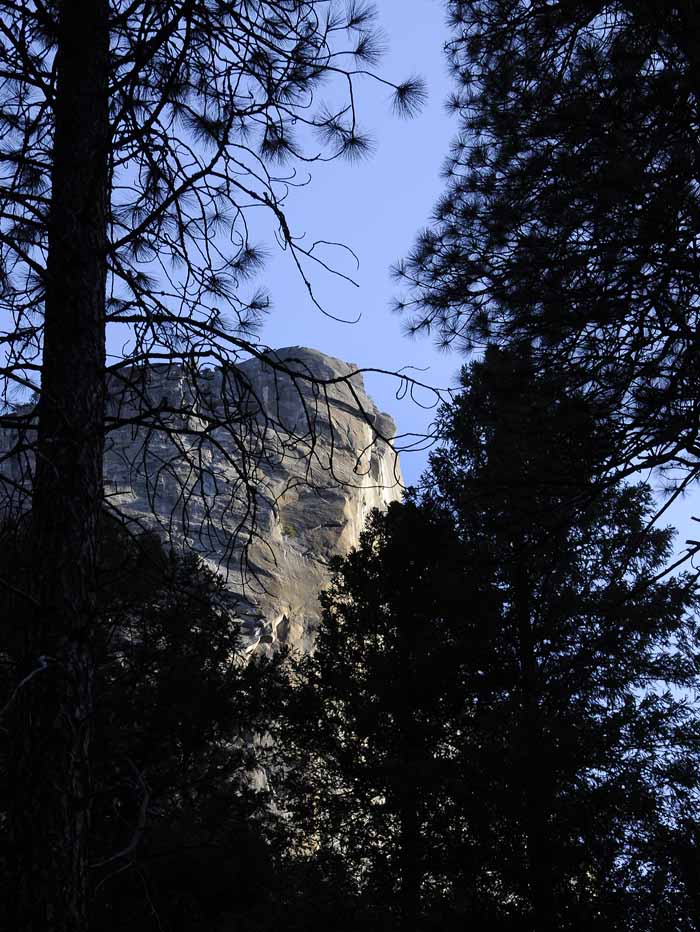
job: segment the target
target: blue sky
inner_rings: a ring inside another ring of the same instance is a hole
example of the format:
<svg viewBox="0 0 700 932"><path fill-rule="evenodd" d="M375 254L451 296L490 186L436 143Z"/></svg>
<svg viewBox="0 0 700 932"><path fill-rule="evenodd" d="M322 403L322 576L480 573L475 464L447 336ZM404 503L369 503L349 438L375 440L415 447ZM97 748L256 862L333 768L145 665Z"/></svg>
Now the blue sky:
<svg viewBox="0 0 700 932"><path fill-rule="evenodd" d="M424 381L442 387L455 383L463 360L455 354L438 353L427 338L409 339L402 334L402 320L389 310L391 297L398 291L389 274L390 265L408 252L419 229L426 225L443 186L439 173L457 124L443 109L450 85L442 49L448 36L442 0L381 0L379 22L389 48L377 72L397 81L416 73L426 80L429 96L423 112L412 120L401 120L392 115L389 89L367 79L358 84L358 121L373 137L377 148L371 157L355 165L341 160L313 166L311 183L290 195L286 209L293 233L345 243L357 254L361 267L356 271L354 259L338 250L329 256L340 270L354 276L359 288L315 269L312 283L322 306L335 316L351 321L361 314L358 324L343 324L325 317L313 306L288 255L275 251L265 264L264 281L275 304L261 332L263 342L274 347L306 345L359 365L394 370L410 365L427 370L414 373ZM365 382L379 407L393 414L401 433L426 431L433 415L408 399L396 400L397 382L387 377L371 376ZM406 480L415 483L426 462L425 453L405 453L401 459Z"/></svg>
<svg viewBox="0 0 700 932"><path fill-rule="evenodd" d="M372 157L356 165L340 161L316 165L309 185L289 196L288 213L293 232L348 244L360 259L360 268L355 272L354 262L337 254L339 270L352 274L360 287L354 287L336 278L316 274L313 288L324 307L335 316L351 320L361 315L358 324L343 324L324 317L311 303L287 255L275 252L267 262L264 277L275 306L260 332L264 342L270 346L307 345L362 366L395 370L407 365L426 370L415 374L427 383L442 387L455 386L464 359L454 353L439 353L428 338L408 339L402 333L401 319L390 311L390 300L398 291L389 274L390 265L408 252L418 231L429 222L431 211L444 186L439 171L457 127L443 106L451 85L442 49L448 35L442 0L381 0L379 23L386 34L388 49L379 72L397 81L416 72L426 80L430 97L420 116L408 121L392 117L388 90L367 80L361 87L358 109L362 126L373 134L377 147ZM387 377L372 376L365 380L378 406L394 415L400 433L427 431L433 415L408 399L396 400L396 383ZM698 537L698 526L690 521L690 515L700 511L697 489L673 505L663 521L678 526L677 550L688 537ZM404 453L401 463L407 483L415 483L426 464L426 452ZM654 484L653 477L645 475L639 477Z"/></svg>

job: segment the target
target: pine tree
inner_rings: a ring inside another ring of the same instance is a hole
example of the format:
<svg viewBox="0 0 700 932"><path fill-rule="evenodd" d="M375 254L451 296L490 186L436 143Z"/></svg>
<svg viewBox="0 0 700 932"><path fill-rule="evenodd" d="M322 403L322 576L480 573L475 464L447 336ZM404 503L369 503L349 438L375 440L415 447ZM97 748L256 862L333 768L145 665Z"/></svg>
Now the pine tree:
<svg viewBox="0 0 700 932"><path fill-rule="evenodd" d="M647 527L654 501L645 485L599 485L597 473L612 441L584 398L567 393L565 382L538 372L529 354L492 350L465 372L464 392L442 414L442 439L415 499L374 516L358 550L337 565L333 585L323 599L324 615L316 653L294 671L300 682L290 701L287 738L293 777L289 780L290 809L314 841L306 856L318 865L343 858L367 927L463 928L466 922L491 931L697 929L693 884L688 882L695 819L688 817L698 790L698 724L688 694L696 686L696 587L691 577L656 578L671 545L672 531ZM673 851L682 836L687 854L685 876Z"/></svg>
<svg viewBox="0 0 700 932"><path fill-rule="evenodd" d="M92 642L105 436L120 425L119 411L105 411L108 375L138 402L135 417L148 437L164 432L201 478L210 435L227 436L238 480L228 488L232 500L247 501L245 536L256 513L254 476L259 458L270 453L253 420L260 405L233 366L241 354L253 354L276 372L289 372L250 336L270 300L245 283L260 265L264 251L250 239L249 212L264 213L314 298L307 265L329 266L316 247L299 241L283 210L294 165L341 156L356 158L372 147L357 122L355 87L378 57L371 6L311 0L26 0L0 0L0 312L3 317L0 428L17 431L2 459L25 466L19 479L0 473L0 508L17 499L32 512L35 568L30 595L34 611L18 682L25 683L8 715L7 726L13 736L16 801L9 822L18 861L15 929L81 932L86 924L87 858L91 798L89 756L95 674ZM192 376L202 362L215 362L226 370L224 411L203 420L193 434L191 398L173 410L148 396L149 362L183 364ZM420 81L393 83L395 110L408 115L424 93ZM324 79L335 77L345 84L341 97L325 107L316 95ZM117 331L125 352L108 366L106 342L108 327ZM33 411L17 406L17 392L39 394Z"/></svg>
<svg viewBox="0 0 700 932"><path fill-rule="evenodd" d="M316 916L320 926L339 911L343 929L417 929L429 895L424 889L428 884L437 899L451 865L445 862L445 838L461 818L446 787L455 776L456 727L464 702L459 675L459 575L450 578L449 556L457 554L453 528L440 514L424 515L415 504L392 505L386 515L374 511L359 547L344 560L336 560L332 586L321 596L324 612L314 654L293 664L292 683L278 740L288 771L282 798L290 824L292 858L281 869L288 872L307 860L307 869L324 881L315 892L301 884L295 905L310 897L310 913L318 912L320 898L326 915ZM342 877L343 900L327 892Z"/></svg>
<svg viewBox="0 0 700 932"><path fill-rule="evenodd" d="M698 386L698 297L700 293L698 168L700 14L695 3L650 0L570 2L566 0L449 0L447 7L453 31L447 53L456 86L449 102L458 119L459 132L445 164L446 191L436 206L433 221L397 272L409 289L403 304L411 311L410 330L432 330L440 343L467 349L491 339L506 343L523 340L535 346L541 363L567 371L573 384L584 386L625 423L626 437L618 452L618 465L677 463L684 477L695 475L700 414Z"/></svg>
<svg viewBox="0 0 700 932"><path fill-rule="evenodd" d="M90 760L93 797L89 842L89 911L91 926L110 932L130 930L208 930L223 920L231 922L265 905L271 866L265 832L270 797L260 776L264 751L253 735L264 731L270 708L263 698L274 677L274 667L244 662L234 606L221 578L195 557L177 558L165 552L155 535L133 540L112 520L102 524L99 560L99 617L96 621L96 702ZM3 646L0 669L3 696L17 679L17 664L22 655L24 609L20 597L4 594L0 602ZM30 567L26 529L5 527L2 571L20 582ZM11 928L15 853L5 836L0 851L3 872L0 917L3 927ZM7 744L3 741L0 763L0 817L4 823L14 802ZM253 890L247 881L251 870L262 878Z"/></svg>
<svg viewBox="0 0 700 932"><path fill-rule="evenodd" d="M474 788L475 835L480 877L477 888L495 926L525 930L695 928L699 917L689 908L691 893L666 866L667 855L655 846L683 821L678 799L689 801L695 794L697 720L686 692L696 687L697 631L691 612L698 602L693 577L657 579L670 551L673 530L649 527L655 504L648 486L598 483L612 440L583 397L567 393L566 378L539 373L528 352L488 350L485 360L466 371L465 390L443 420L445 446L432 459L424 489L425 500L453 512L473 581L468 605L478 606L469 653L476 680L470 740L465 746L465 778Z"/></svg>

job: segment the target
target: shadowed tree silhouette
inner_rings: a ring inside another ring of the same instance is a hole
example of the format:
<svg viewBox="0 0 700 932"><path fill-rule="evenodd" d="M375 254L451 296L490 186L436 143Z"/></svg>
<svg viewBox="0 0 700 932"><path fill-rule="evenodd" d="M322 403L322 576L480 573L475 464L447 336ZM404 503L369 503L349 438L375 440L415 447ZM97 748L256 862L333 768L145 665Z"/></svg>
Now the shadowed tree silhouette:
<svg viewBox="0 0 700 932"><path fill-rule="evenodd" d="M617 451L617 465L625 472L639 464L677 466L676 481L689 482L698 475L698 311L700 290L698 177L699 77L698 41L700 15L695 4L596 0L579 3L518 0L451 0L446 4L453 33L446 50L456 86L449 103L459 122L459 131L445 164L446 191L436 206L433 220L396 272L408 291L399 304L408 310L410 331L431 330L439 343L467 350L491 340L532 344L540 362L562 372L605 406L625 430Z"/></svg>
<svg viewBox="0 0 700 932"><path fill-rule="evenodd" d="M252 496L256 459L271 453L239 442L254 412L250 386L231 368L241 353L255 355L277 371L289 371L249 337L269 299L246 284L265 254L256 242L252 213L264 214L311 292L310 266L328 267L328 252L297 237L282 208L290 186L304 182L309 162L344 155L355 158L371 148L357 121L357 87L376 58L372 7L315 0L28 0L0 0L0 116L4 140L0 156L0 312L3 316L0 427L16 431L3 437L1 489L25 507L30 492L35 570L25 660L18 672L22 687L6 722L14 741L17 796L8 822L18 856L14 929L84 930L91 789L88 763L95 677L92 638L105 435L123 422L105 413L107 373L140 403L127 417L150 438L168 430L189 473L200 473L213 432L226 433L239 476L228 491L233 498ZM198 365L214 361L231 373L226 419L213 421L187 397L175 411L147 393L149 362L184 365L196 386ZM396 111L409 115L424 93L417 78L391 85ZM107 329L124 348L117 360L106 358ZM39 393L31 410L17 408L17 391ZM323 403L324 382L316 382L317 398ZM318 97L326 80L329 94Z"/></svg>
<svg viewBox="0 0 700 932"><path fill-rule="evenodd" d="M281 871L298 870L306 851L307 869L321 878L317 894L302 887L291 914L301 910L298 927L340 911L344 928L418 929L428 902L439 900L451 879L448 838L459 833L464 818L449 788L460 772L456 760L465 696L462 669L462 577L455 531L447 517L410 504L391 504L387 515L374 511L358 549L336 564L331 588L321 596L324 611L314 655L292 663L290 688L277 745L287 770L281 804L288 812L292 859ZM342 878L342 909L329 891Z"/></svg>
<svg viewBox="0 0 700 932"><path fill-rule="evenodd" d="M464 562L473 580L466 609L474 614L473 637L465 648L473 675L473 709L464 758L464 779L471 788L477 883L469 886L495 928L545 930L698 928L691 892L669 866L668 838L683 824L685 806L697 797L697 718L692 700L697 686L696 576L665 577L662 569L670 553L673 530L648 527L655 503L646 485L599 484L599 471L609 459L616 438L585 397L569 390L567 374L543 373L528 352L491 349L465 372L465 390L443 419L444 445L433 457L422 488L425 504L452 512L464 547Z"/></svg>
<svg viewBox="0 0 700 932"><path fill-rule="evenodd" d="M274 683L275 663L244 662L231 596L220 578L194 556L178 559L166 553L155 534L133 541L113 519L102 522L99 559L98 614L95 623L95 702L90 760L92 796L88 876L91 926L106 930L195 930L257 910L266 903L266 879L271 873L271 855L265 840L270 798L262 773L265 749L254 737L272 711L265 694ZM26 601L2 591L2 695L16 682L25 631ZM2 572L21 582L31 567L26 528L5 527ZM4 841L2 848L3 875L2 920L10 928L15 851ZM5 821L14 796L12 763L5 740L2 746L2 817ZM259 879L251 886L251 871Z"/></svg>
<svg viewBox="0 0 700 932"><path fill-rule="evenodd" d="M324 613L316 653L291 666L293 684L279 741L287 752L286 803L299 834L289 856L331 876L339 858L346 864L348 928L463 928L467 924L498 931L696 929L699 921L690 874L696 818L699 728L691 696L697 685L696 585L693 577L658 578L671 544L672 531L646 527L654 503L646 485L598 485L596 471L610 452L611 439L583 396L567 393L565 381L539 372L529 354L491 350L464 372L464 392L441 411L442 442L412 499L372 518L359 548L337 564L332 586L323 597Z"/></svg>

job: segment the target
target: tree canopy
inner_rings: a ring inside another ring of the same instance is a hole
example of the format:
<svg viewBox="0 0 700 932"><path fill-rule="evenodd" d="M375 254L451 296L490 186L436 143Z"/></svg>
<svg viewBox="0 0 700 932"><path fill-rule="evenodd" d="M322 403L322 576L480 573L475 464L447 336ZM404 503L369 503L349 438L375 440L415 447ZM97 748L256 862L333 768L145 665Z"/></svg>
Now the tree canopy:
<svg viewBox="0 0 700 932"><path fill-rule="evenodd" d="M668 553L673 531L646 527L654 502L647 486L618 484L600 490L595 467L606 449L605 433L582 396L568 397L561 383L537 372L530 354L493 350L465 371L464 392L441 413L442 441L414 498L373 517L356 551L337 563L333 585L323 597L324 615L315 653L295 666L281 739L290 771L287 789L292 822L308 841L296 848L328 883L342 863L348 875L342 908L351 928L463 928L466 922L494 930L696 929L698 920L689 869L696 819L698 720L692 701L697 676L696 584L691 576L657 579Z"/></svg>
<svg viewBox="0 0 700 932"><path fill-rule="evenodd" d="M124 423L107 408L108 374L138 402L125 418L149 440L164 433L172 439L187 476L201 479L209 441L224 446L237 477L224 492L254 512L256 462L272 453L252 424L261 406L233 364L244 351L274 370L290 370L247 337L268 299L245 284L262 260L250 213L264 213L313 294L306 262L328 267L321 242L307 246L296 238L284 212L285 195L311 161L344 155L353 158L369 150L367 138L358 127L356 85L378 59L371 6L314 0L28 0L0 0L0 318L0 428L15 431L3 436L0 508L31 509L34 568L28 597L33 608L18 681L24 684L9 715L17 777L9 827L19 859L15 928L85 929L90 799L89 747L94 716L96 584L99 524L105 504L103 473L106 434ZM196 385L200 363L213 360L226 368L224 417L195 417L191 395L173 407L149 396L149 362L180 363ZM392 85L396 111L409 115L425 93L418 78ZM123 347L115 360L108 357L107 332L111 327ZM319 100L323 81L335 77L340 87ZM36 404L18 407L18 390L36 394ZM322 398L324 383L303 370L294 377L315 383ZM239 537L250 536L251 526L241 522ZM313 418L307 418L302 434L313 433Z"/></svg>
<svg viewBox="0 0 700 932"><path fill-rule="evenodd" d="M271 798L262 770L267 749L259 738L273 712L265 694L274 681L274 664L246 663L235 617L236 604L221 578L194 556L179 558L167 553L153 534L132 541L116 521L105 520L101 534L98 615L95 619L95 707L90 759L93 798L89 838L89 913L92 927L108 930L204 930L221 921L260 910L268 894L271 854L265 839ZM28 606L25 599L4 589L0 594L1 623L0 677L2 694L11 696L0 722L6 722L22 661ZM2 572L20 583L31 567L26 526L3 528ZM0 854L3 877L0 916L4 925L12 928L17 851L4 834ZM0 817L4 822L15 800L15 772L5 733L0 754ZM251 870L259 878L255 886L249 883Z"/></svg>
<svg viewBox="0 0 700 932"><path fill-rule="evenodd" d="M617 463L630 470L639 464L677 464L686 479L696 476L698 426L698 326L700 205L698 200L699 14L694 4L614 0L531 2L527 0L452 0L447 5L453 34L447 47L455 88L448 104L459 120L459 132L445 164L446 189L427 228L396 273L408 290L398 304L408 311L410 331L431 330L441 344L467 350L490 341L532 344L541 362L556 368L607 406L621 426Z"/></svg>

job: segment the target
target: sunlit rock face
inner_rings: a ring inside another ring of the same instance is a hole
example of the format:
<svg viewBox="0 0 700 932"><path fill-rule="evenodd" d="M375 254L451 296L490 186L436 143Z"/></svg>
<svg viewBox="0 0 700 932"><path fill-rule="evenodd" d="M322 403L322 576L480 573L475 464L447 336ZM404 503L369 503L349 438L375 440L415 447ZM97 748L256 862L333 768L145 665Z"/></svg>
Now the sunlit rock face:
<svg viewBox="0 0 700 932"><path fill-rule="evenodd" d="M283 642L302 652L311 649L320 614L318 593L328 582L328 559L355 546L370 510L400 498L401 478L397 457L387 441L396 434L392 418L378 410L366 393L357 367L311 349L295 347L271 351L264 360L253 359L231 368L200 373L196 380L180 366L153 366L134 379L129 370L110 386L109 418L114 418L106 449L105 486L108 503L137 527L154 528L177 549L194 549L225 575L235 613L241 619L247 650L267 653ZM150 411L147 427L137 417L144 407ZM130 422L118 427L116 419ZM308 382L307 375L323 382Z"/></svg>

